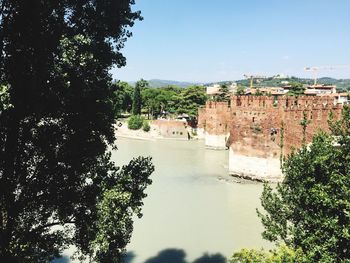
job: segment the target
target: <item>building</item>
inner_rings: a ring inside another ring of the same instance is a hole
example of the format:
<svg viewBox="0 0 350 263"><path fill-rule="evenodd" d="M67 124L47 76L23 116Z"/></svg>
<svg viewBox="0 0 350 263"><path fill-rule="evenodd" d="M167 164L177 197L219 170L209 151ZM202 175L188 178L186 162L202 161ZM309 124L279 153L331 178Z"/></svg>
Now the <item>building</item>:
<svg viewBox="0 0 350 263"><path fill-rule="evenodd" d="M349 104L350 100L349 99L349 95L350 97L349 93L333 93L331 94L317 94L317 96L328 96L334 98L334 104L339 104L343 105L345 104Z"/></svg>
<svg viewBox="0 0 350 263"><path fill-rule="evenodd" d="M206 93L210 99L213 99L215 96L216 95L220 93L220 89L221 85L218 84L214 84L214 85L206 87ZM228 90L233 94L235 93L237 88L237 84L234 82L229 85L228 86Z"/></svg>
<svg viewBox="0 0 350 263"><path fill-rule="evenodd" d="M287 90L286 90L282 87L263 87L259 88L249 88L247 89L245 94L248 95L258 95L256 94L265 95L280 96L284 95L289 91Z"/></svg>
<svg viewBox="0 0 350 263"><path fill-rule="evenodd" d="M312 95L325 94L329 94L336 93L336 86L334 85L329 85L319 84L315 84L317 85L313 85L307 86L307 87L304 93L306 94L304 95Z"/></svg>

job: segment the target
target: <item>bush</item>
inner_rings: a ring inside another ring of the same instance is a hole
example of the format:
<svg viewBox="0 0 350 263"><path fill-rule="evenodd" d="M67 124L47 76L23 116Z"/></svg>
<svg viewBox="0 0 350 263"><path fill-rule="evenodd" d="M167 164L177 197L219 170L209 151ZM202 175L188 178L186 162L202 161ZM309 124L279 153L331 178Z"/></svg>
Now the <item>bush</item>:
<svg viewBox="0 0 350 263"><path fill-rule="evenodd" d="M129 118L128 123L128 128L132 130L136 130L140 129L143 125L144 119L145 118L139 115L133 115Z"/></svg>
<svg viewBox="0 0 350 263"><path fill-rule="evenodd" d="M295 249L282 245L275 249L270 251L250 249L242 249L241 251L234 253L232 257L229 262L232 263L295 263L308 262L305 257L301 249Z"/></svg>
<svg viewBox="0 0 350 263"><path fill-rule="evenodd" d="M143 126L142 127L143 131L148 132L149 132L151 128L149 122L145 120L143 122Z"/></svg>

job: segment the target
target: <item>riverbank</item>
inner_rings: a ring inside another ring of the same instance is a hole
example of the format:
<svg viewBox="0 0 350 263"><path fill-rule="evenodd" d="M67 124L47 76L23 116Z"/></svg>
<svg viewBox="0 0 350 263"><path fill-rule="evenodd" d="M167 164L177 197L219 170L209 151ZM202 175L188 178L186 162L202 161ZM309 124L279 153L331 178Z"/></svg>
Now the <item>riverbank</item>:
<svg viewBox="0 0 350 263"><path fill-rule="evenodd" d="M251 183L262 183L266 182L273 183L281 182L282 177L270 176L263 174L262 175L258 172L259 170L259 165L255 165L251 163L242 168L242 162L244 164L241 159L246 157L241 156L239 161L235 159L235 164L232 164L232 156L229 155L229 161L231 169L230 168L228 172L226 177L218 177L218 181L219 180L225 181L231 183L238 183L242 184ZM126 122L119 122L115 130L116 137L122 138L126 138L130 139L151 141L164 140L171 140L188 141L188 136L178 136L169 136L169 129L168 125L164 128L164 124L167 124L167 120L161 121L162 125L156 122L150 124L151 130L146 132L141 129L137 130L132 130L128 129ZM247 172L245 168L253 169L256 173ZM182 132L184 133L189 131L182 127ZM191 140L198 140L198 137L191 137ZM173 133L172 129L170 135ZM233 166L236 169L232 169Z"/></svg>
<svg viewBox="0 0 350 263"><path fill-rule="evenodd" d="M151 126L150 132L146 132L141 129L137 130L132 130L128 129L127 124L126 122L118 122L118 124L115 128L115 134L117 138L120 137L133 139L144 140L149 140L154 141L159 138L159 134L153 125L149 125Z"/></svg>
<svg viewBox="0 0 350 263"><path fill-rule="evenodd" d="M197 140L198 138L192 135L186 123L181 121L167 120L158 120L150 122L150 129L147 133L141 129L137 130L132 130L128 128L127 122L124 121L122 122L119 121L115 128L115 134L117 138L120 137L133 139L154 141L160 139L180 140L185 141L190 139L193 140Z"/></svg>

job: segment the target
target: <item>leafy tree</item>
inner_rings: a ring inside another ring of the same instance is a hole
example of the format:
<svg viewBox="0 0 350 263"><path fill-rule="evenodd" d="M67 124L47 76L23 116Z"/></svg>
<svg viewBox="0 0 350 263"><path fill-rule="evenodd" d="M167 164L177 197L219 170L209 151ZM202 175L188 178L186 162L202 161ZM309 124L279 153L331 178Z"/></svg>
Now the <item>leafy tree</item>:
<svg viewBox="0 0 350 263"><path fill-rule="evenodd" d="M260 89L261 88L256 88L256 92L255 92L254 96L263 96L263 94Z"/></svg>
<svg viewBox="0 0 350 263"><path fill-rule="evenodd" d="M133 115L137 115L141 114L142 101L141 94L142 89L148 87L148 82L142 79L138 81L137 81L135 86L133 100L132 109L132 113Z"/></svg>
<svg viewBox="0 0 350 263"><path fill-rule="evenodd" d="M142 98L142 104L146 107L148 114L148 119L150 119L150 116L155 117L159 110L159 103L156 98L160 92L160 89L150 88L146 88L141 91Z"/></svg>
<svg viewBox="0 0 350 263"><path fill-rule="evenodd" d="M9 87L6 85L0 85L0 114L5 110L12 107L11 103L10 102L10 94L8 92Z"/></svg>
<svg viewBox="0 0 350 263"><path fill-rule="evenodd" d="M160 89L156 99L157 102L160 107L160 112L169 111L170 109L173 113L175 110L175 109L171 107L175 106L178 99L178 98L175 92L170 90L171 91L164 89Z"/></svg>
<svg viewBox="0 0 350 263"><path fill-rule="evenodd" d="M168 87L154 88L144 88L141 93L142 95L142 103L147 110L148 114L152 116L153 118L159 115L163 112L166 112L172 114L177 114L186 113L194 117L197 115L198 107L204 105L207 98L204 88L199 86L194 86L186 88L182 88L175 86L166 86Z"/></svg>
<svg viewBox="0 0 350 263"><path fill-rule="evenodd" d="M192 117L193 117L197 116L198 110L199 107L205 105L205 103L207 99L205 88L201 86L190 86L182 91L179 104L179 107L177 111L179 113L185 113Z"/></svg>
<svg viewBox="0 0 350 263"><path fill-rule="evenodd" d="M261 200L266 213L258 213L265 228L262 236L270 241L283 242L291 247L300 248L304 251L308 262L349 262L350 258L350 161L350 107L344 107L342 120L331 124L332 135L321 132L315 136L310 146L305 145L299 150L292 153L282 166L285 177L284 181L274 190L269 186L265 185Z"/></svg>
<svg viewBox="0 0 350 263"><path fill-rule="evenodd" d="M126 82L122 82L120 81L118 82L113 84L115 98L114 99L114 107L115 115L117 116L123 112L130 112L132 108L132 99L134 90L135 89Z"/></svg>
<svg viewBox="0 0 350 263"><path fill-rule="evenodd" d="M139 158L120 169L112 162L110 150L114 144L114 90L108 70L114 65L120 67L126 64L120 50L131 33L127 30L141 14L130 10L134 0L118 1L69 0L61 1L27 1L1 0L0 5L0 82L2 87L0 113L0 262L47 262L56 257L69 245L75 245L80 254L92 257L96 262L119 262L120 256L131 235L133 213L139 215L145 188L150 183L149 176L154 169L149 158Z"/></svg>
<svg viewBox="0 0 350 263"><path fill-rule="evenodd" d="M245 87L241 85L238 85L235 93L236 96L240 96L245 95Z"/></svg>
<svg viewBox="0 0 350 263"><path fill-rule="evenodd" d="M302 83L295 81L293 81L289 83L290 87L290 89L287 94L290 95L296 96L299 95L303 95L305 90L305 89Z"/></svg>
<svg viewBox="0 0 350 263"><path fill-rule="evenodd" d="M165 87L163 87L164 90L171 91L177 94L182 93L180 92L184 89L180 87L175 85L169 85Z"/></svg>
<svg viewBox="0 0 350 263"><path fill-rule="evenodd" d="M167 111L169 111L171 113L177 113L177 111L179 107L179 103L181 103L181 93L184 89L177 86L172 85L164 88L163 89L170 94L168 96L169 100L167 104Z"/></svg>
<svg viewBox="0 0 350 263"><path fill-rule="evenodd" d="M300 249L294 250L283 245L269 252L263 250L247 249L242 249L241 251L234 253L231 259L230 258L230 263L299 263L304 262L306 263L304 255Z"/></svg>
<svg viewBox="0 0 350 263"><path fill-rule="evenodd" d="M219 93L215 96L215 100L218 101L226 102L230 100L231 92L229 90L227 85L226 84L222 84L219 89Z"/></svg>

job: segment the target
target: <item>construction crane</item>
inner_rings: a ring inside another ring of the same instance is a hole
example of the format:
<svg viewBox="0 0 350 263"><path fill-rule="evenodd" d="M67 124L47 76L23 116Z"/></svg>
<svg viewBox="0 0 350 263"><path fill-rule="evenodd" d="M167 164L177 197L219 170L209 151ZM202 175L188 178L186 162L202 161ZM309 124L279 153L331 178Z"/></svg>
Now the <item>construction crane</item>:
<svg viewBox="0 0 350 263"><path fill-rule="evenodd" d="M312 71L314 75L314 87L317 83L318 73L319 70L333 70L343 68L350 68L350 65L339 65L337 66L322 66L306 67L303 69L306 71Z"/></svg>
<svg viewBox="0 0 350 263"><path fill-rule="evenodd" d="M250 80L250 90L253 86L254 79L265 79L266 77L267 76L256 75L248 74L244 74L244 77Z"/></svg>

